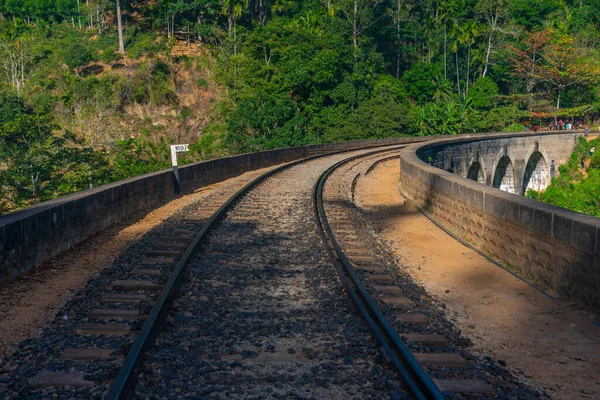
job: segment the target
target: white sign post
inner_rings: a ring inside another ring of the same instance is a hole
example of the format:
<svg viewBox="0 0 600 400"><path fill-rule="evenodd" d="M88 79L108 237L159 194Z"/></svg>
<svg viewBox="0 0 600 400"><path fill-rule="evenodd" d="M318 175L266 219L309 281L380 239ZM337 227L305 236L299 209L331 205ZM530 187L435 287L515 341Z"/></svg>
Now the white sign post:
<svg viewBox="0 0 600 400"><path fill-rule="evenodd" d="M185 152L189 151L188 144L182 144L178 145L171 145L171 155L173 172L174 180L175 193L180 195L180 182L178 173L178 169L177 152Z"/></svg>

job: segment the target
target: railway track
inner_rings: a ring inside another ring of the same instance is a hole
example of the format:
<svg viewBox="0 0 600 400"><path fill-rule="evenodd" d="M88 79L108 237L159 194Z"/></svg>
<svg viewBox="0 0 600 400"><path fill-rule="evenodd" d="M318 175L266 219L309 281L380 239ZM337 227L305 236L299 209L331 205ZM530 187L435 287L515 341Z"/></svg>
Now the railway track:
<svg viewBox="0 0 600 400"><path fill-rule="evenodd" d="M377 310L360 280L370 273L369 282L379 275L384 283L376 289L390 295L383 302L398 302L397 289L385 279L355 238L347 208L351 206L352 188L360 175L354 175L348 191L338 190L336 196L322 203L324 184L368 164L373 166L394 154L392 149L357 151L300 161L263 171L258 171L223 188L175 216L165 226L140 242L134 255L127 256L76 295L40 337L24 341L7 366L0 370L0 398L177 398L181 397L250 398L442 398L438 387L454 389L460 386L463 393L486 393L480 381L448 380L447 375L457 375L455 368L434 360L443 371L433 380L423 371L403 341L412 337L390 331L389 316ZM345 299L333 269L327 263L330 256L344 285L361 313L378 342L374 342ZM324 251L314 233L314 204L328 245L333 246ZM403 318L406 324L422 324L422 318L416 314ZM391 370L380 365L384 359L405 382L401 386ZM313 192L313 183L318 180L317 192ZM363 267L352 271L359 261Z"/></svg>
<svg viewBox="0 0 600 400"><path fill-rule="evenodd" d="M21 343L9 364L0 369L0 398L43 398L59 396L66 398L104 398L110 384L119 380L115 373L129 367L133 356L138 357L158 327L165 306L181 276L181 264L193 251L198 234L217 212L243 188L269 172L261 170L250 173L216 189L196 203L171 218L159 229L154 230L116 261L112 268L105 270L100 277L94 279L67 304L55 317L50 327L38 338L29 339Z"/></svg>
<svg viewBox="0 0 600 400"><path fill-rule="evenodd" d="M397 265L373 238L372 234L361 220L361 214L354 204L354 190L361 177L368 175L378 164L398 158L398 154L382 154L375 159L348 158L333 165L321 175L315 187L314 194L315 213L322 241L339 276L355 307L380 345L386 361L402 380L411 397L420 399L467 398L545 398L545 394L528 388L518 382L490 358L482 359L472 356L466 349L469 343L463 339L453 326L446 321L436 304L405 274L399 272Z"/></svg>
<svg viewBox="0 0 600 400"><path fill-rule="evenodd" d="M48 397L83 398L121 398L126 396L136 373L135 368L148 345L156 334L174 294L180 285L187 265L208 232L250 190L269 177L304 162L300 161L266 171L260 171L238 180L172 218L166 225L140 242L137 249L121 258L111 270L106 271L83 290L56 316L52 324L40 337L24 341L7 365L0 370L0 398L44 398Z"/></svg>

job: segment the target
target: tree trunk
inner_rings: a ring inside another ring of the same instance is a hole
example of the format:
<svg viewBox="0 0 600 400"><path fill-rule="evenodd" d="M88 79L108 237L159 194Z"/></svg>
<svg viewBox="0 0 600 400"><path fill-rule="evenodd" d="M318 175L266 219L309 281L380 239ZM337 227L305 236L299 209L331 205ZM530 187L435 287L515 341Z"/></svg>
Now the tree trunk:
<svg viewBox="0 0 600 400"><path fill-rule="evenodd" d="M121 8L120 0L116 0L117 18L118 29L119 43L119 51L117 51L121 54L125 54L124 44L123 37L122 21Z"/></svg>
<svg viewBox="0 0 600 400"><path fill-rule="evenodd" d="M400 77L400 71L401 49L401 42L400 21L400 1L398 1L397 6L397 13L396 17L397 19L396 24L397 22L397 47L396 74L396 78L399 79Z"/></svg>
<svg viewBox="0 0 600 400"><path fill-rule="evenodd" d="M90 164L87 164L88 173L88 177L89 189L92 189L93 187L93 178L92 169Z"/></svg>
<svg viewBox="0 0 600 400"><path fill-rule="evenodd" d="M460 87L460 79L459 70L459 66L458 49L455 54L456 56L456 64L457 84L458 94L460 97L461 92Z"/></svg>
<svg viewBox="0 0 600 400"><path fill-rule="evenodd" d="M468 95L469 84L470 74L470 62L471 48L471 44L469 44L468 51L467 66L466 83L466 87L464 93L465 100Z"/></svg>
<svg viewBox="0 0 600 400"><path fill-rule="evenodd" d="M482 74L482 77L485 77L487 73L489 62L492 46L492 41L493 31L491 31L490 34L488 41L488 44L486 54L485 62L484 66L484 70Z"/></svg>
<svg viewBox="0 0 600 400"><path fill-rule="evenodd" d="M446 23L444 20L444 76L446 80L447 78L447 32Z"/></svg>
<svg viewBox="0 0 600 400"><path fill-rule="evenodd" d="M353 37L354 55L355 65L357 61L358 35L358 0L354 0L354 8L353 29Z"/></svg>
<svg viewBox="0 0 600 400"><path fill-rule="evenodd" d="M268 9L266 4L267 0L260 0L259 5L259 14L261 25L264 26L266 25L268 16Z"/></svg>

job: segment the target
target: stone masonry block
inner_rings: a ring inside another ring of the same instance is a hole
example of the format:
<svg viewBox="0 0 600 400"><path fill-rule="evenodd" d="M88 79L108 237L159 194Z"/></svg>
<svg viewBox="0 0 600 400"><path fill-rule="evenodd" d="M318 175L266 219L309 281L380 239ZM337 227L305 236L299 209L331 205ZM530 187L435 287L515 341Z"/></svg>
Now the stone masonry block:
<svg viewBox="0 0 600 400"><path fill-rule="evenodd" d="M10 250L18 247L22 244L24 240L23 235L23 224L21 220L17 220L17 221L4 225L4 233L6 237L6 246L4 250Z"/></svg>
<svg viewBox="0 0 600 400"><path fill-rule="evenodd" d="M514 224L521 225L520 218L520 207L519 203L511 200L506 199L505 202L505 208L506 212L505 217L508 222L510 222Z"/></svg>
<svg viewBox="0 0 600 400"><path fill-rule="evenodd" d="M37 214L37 223L36 236L45 236L45 234L51 230L53 219L52 209L47 209L42 211Z"/></svg>
<svg viewBox="0 0 600 400"><path fill-rule="evenodd" d="M52 219L52 230L54 231L65 225L64 205L57 205L51 209Z"/></svg>
<svg viewBox="0 0 600 400"><path fill-rule="evenodd" d="M90 194L90 195L85 196L83 199L84 203L83 218L86 219L90 219L95 217L96 215L95 210L96 212L96 205L95 196Z"/></svg>
<svg viewBox="0 0 600 400"><path fill-rule="evenodd" d="M66 225L72 225L75 220L75 215L74 217L75 209L75 201L69 201L63 204L63 218Z"/></svg>
<svg viewBox="0 0 600 400"><path fill-rule="evenodd" d="M525 228L532 230L535 230L534 218L534 214L535 210L531 207L523 205L519 205L519 224Z"/></svg>
<svg viewBox="0 0 600 400"><path fill-rule="evenodd" d="M571 245L572 241L573 231L573 220L570 218L555 214L553 221L553 233L552 237L557 240L567 245Z"/></svg>
<svg viewBox="0 0 600 400"><path fill-rule="evenodd" d="M573 241L572 245L576 248L589 254L595 254L596 250L596 233L597 229L595 225L575 220L573 222Z"/></svg>
<svg viewBox="0 0 600 400"><path fill-rule="evenodd" d="M74 201L74 207L70 216L71 221L76 224L78 222L84 219L86 214L86 203L85 198L80 198Z"/></svg>
<svg viewBox="0 0 600 400"><path fill-rule="evenodd" d="M481 191L471 187L467 186L466 185L465 190L466 199L467 199L466 203L471 205L475 207L479 210L483 211L484 207L484 193Z"/></svg>
<svg viewBox="0 0 600 400"><path fill-rule="evenodd" d="M534 223L535 231L542 234L547 236L552 237L552 226L553 214L550 212L538 209L536 209L534 213Z"/></svg>
<svg viewBox="0 0 600 400"><path fill-rule="evenodd" d="M4 226L0 226L0 253L4 252L6 248L6 241L5 228ZM2 261L0 258L0 265L2 265Z"/></svg>
<svg viewBox="0 0 600 400"><path fill-rule="evenodd" d="M29 216L22 219L22 223L21 227L22 231L21 233L22 235L23 243L33 239L37 234L37 219L35 214Z"/></svg>
<svg viewBox="0 0 600 400"><path fill-rule="evenodd" d="M485 212L497 217L504 219L506 215L506 200L503 198L491 193L485 193ZM516 208L517 214L518 216L518 208Z"/></svg>
<svg viewBox="0 0 600 400"><path fill-rule="evenodd" d="M432 175L431 180L431 184L433 188L437 193L442 192L447 194L451 194L453 185L452 181L446 178L439 175Z"/></svg>

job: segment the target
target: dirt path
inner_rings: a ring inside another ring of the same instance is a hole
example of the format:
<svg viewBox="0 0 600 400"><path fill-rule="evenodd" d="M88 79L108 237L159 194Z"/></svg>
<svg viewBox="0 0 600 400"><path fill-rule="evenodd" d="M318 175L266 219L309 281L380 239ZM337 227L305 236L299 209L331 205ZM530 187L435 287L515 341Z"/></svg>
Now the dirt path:
<svg viewBox="0 0 600 400"><path fill-rule="evenodd" d="M118 256L134 241L140 238L178 210L206 196L219 187L243 178L245 174L226 181L202 188L193 193L176 199L149 213L142 211L128 222L112 227L85 241L71 250L56 257L38 269L24 275L0 287L0 368L4 362L3 356L10 354L23 339L37 335L48 320L53 318L59 308L79 289L91 278L113 263Z"/></svg>
<svg viewBox="0 0 600 400"><path fill-rule="evenodd" d="M560 399L600 398L600 329L587 320L581 312L563 301L554 301L448 236L401 197L397 189L399 174L398 159L381 164L368 177L361 177L356 188L356 204L371 218L374 229L415 279L421 283L431 295L444 302L453 321L474 344L477 350L504 361L517 374L546 389L548 393Z"/></svg>

